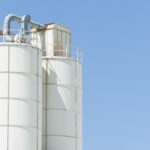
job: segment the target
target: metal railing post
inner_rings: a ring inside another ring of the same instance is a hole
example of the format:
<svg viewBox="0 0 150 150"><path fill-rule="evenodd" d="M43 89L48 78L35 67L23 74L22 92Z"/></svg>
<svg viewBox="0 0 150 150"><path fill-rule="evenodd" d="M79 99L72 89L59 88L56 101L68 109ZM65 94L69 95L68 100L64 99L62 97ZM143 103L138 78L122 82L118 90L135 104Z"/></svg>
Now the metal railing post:
<svg viewBox="0 0 150 150"><path fill-rule="evenodd" d="M68 50L66 47L66 57L67 59L67 54Z"/></svg>
<svg viewBox="0 0 150 150"><path fill-rule="evenodd" d="M78 51L79 49L77 47L77 62L79 58L78 59L79 52Z"/></svg>

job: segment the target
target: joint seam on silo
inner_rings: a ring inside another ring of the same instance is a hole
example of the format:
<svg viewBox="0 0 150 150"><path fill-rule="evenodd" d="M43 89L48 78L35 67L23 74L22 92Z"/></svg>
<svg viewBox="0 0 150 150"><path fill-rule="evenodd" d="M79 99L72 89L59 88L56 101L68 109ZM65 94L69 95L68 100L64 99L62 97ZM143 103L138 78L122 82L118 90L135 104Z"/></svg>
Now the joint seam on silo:
<svg viewBox="0 0 150 150"><path fill-rule="evenodd" d="M38 128L35 126L36 127L32 126L19 125L14 125L8 124L10 125L0 125L0 127L14 127L27 128L32 128L37 129L41 131L42 131L42 128Z"/></svg>
<svg viewBox="0 0 150 150"><path fill-rule="evenodd" d="M7 134L7 150L9 150L9 95L10 89L9 88L10 82L9 84L10 80L9 77L10 63L10 48L8 45L8 110L7 114L8 112L7 117L8 117L7 120L8 118L7 122L8 120Z"/></svg>
<svg viewBox="0 0 150 150"><path fill-rule="evenodd" d="M20 101L18 100L23 101L31 101L41 104L43 103L38 100L32 99L21 98L9 97L10 98L6 97L0 97L0 101L1 100L9 99L11 101L16 100Z"/></svg>
<svg viewBox="0 0 150 150"><path fill-rule="evenodd" d="M21 72L11 71L7 72L9 71L0 71L0 73L4 73L15 74L26 74L36 76L42 78L42 76L38 74L34 73L26 72Z"/></svg>
<svg viewBox="0 0 150 150"><path fill-rule="evenodd" d="M51 136L62 137L71 138L79 140L83 141L82 140L82 138L73 136L61 135L41 135L44 136L48 136L46 137Z"/></svg>
<svg viewBox="0 0 150 150"><path fill-rule="evenodd" d="M74 59L70 57L54 56L43 56L42 59L45 60L59 60L72 61L77 63L81 65L82 65L82 62L78 60Z"/></svg>
<svg viewBox="0 0 150 150"><path fill-rule="evenodd" d="M0 43L0 46L7 46L5 45L10 46L14 47L12 46L22 47L27 47L32 48L32 51L36 51L34 50L42 52L44 51L38 47L32 45L32 44L19 43L15 43L9 42L11 43L7 42L8 43L4 42L6 43Z"/></svg>
<svg viewBox="0 0 150 150"><path fill-rule="evenodd" d="M42 108L42 110L54 110L63 111L76 113L82 116L82 113L78 111L70 110L58 108Z"/></svg>
<svg viewBox="0 0 150 150"><path fill-rule="evenodd" d="M39 149L39 143L38 145L39 141L38 143L39 138L38 127L39 127L38 123L39 125L39 112L38 114L39 110L39 103L37 103L37 150ZM37 74L38 76L38 71L39 69L38 70L39 62L38 60L39 56L39 51L37 51ZM37 99L38 99L39 85L38 79L39 80L37 76Z"/></svg>
<svg viewBox="0 0 150 150"><path fill-rule="evenodd" d="M46 125L45 123L46 130L46 134L48 131L48 111L46 111ZM46 83L48 82L48 60L46 60ZM48 89L46 84L46 107L47 107L48 103ZM48 139L46 136L46 142L45 140L46 144L45 142L46 146L46 150L48 150Z"/></svg>
<svg viewBox="0 0 150 150"><path fill-rule="evenodd" d="M76 88L82 91L82 88L80 87L78 87L72 84L65 84L53 83L42 83L42 85L52 85L63 86Z"/></svg>
<svg viewBox="0 0 150 150"><path fill-rule="evenodd" d="M78 130L77 126L78 122L77 117L77 88L75 88L75 136L76 138L78 134L78 131L77 128ZM77 140L77 138L75 139L76 141L76 150L77 150L78 145ZM75 73L77 71L76 69Z"/></svg>

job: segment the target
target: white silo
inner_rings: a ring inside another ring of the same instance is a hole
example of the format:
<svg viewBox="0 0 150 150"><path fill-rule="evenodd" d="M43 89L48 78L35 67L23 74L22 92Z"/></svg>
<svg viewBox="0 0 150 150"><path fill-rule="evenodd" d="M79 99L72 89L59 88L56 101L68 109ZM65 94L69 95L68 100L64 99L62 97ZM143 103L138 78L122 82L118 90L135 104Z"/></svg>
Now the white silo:
<svg viewBox="0 0 150 150"><path fill-rule="evenodd" d="M41 52L37 49L25 44L3 43L5 44L0 44L0 85L0 142L0 149L3 150L37 150L37 146L42 142L40 142L41 131L42 127L41 122L40 110L42 106L41 101L41 70L39 69L41 64Z"/></svg>
<svg viewBox="0 0 150 150"><path fill-rule="evenodd" d="M28 45L25 41L26 40L26 36L20 33L21 34L17 37L21 36L24 38L24 44L21 37L20 42L18 44L10 34L10 21L14 20L18 22L22 19L14 15L9 15L5 20L7 23L4 29L4 41L0 45L0 150L41 150L41 142L42 126L41 122L42 122L41 118L42 112L41 114L42 108L42 74L41 65L42 55L41 51L37 48L33 47L29 42Z"/></svg>
<svg viewBox="0 0 150 150"><path fill-rule="evenodd" d="M82 65L79 59L79 53L77 50L76 55L78 57L72 57L76 54L72 54L70 43L70 29L56 24L48 24L46 30L39 31L32 29L32 36L38 38L38 45L40 45L42 49L45 49L43 60L43 131L42 150L82 150Z"/></svg>

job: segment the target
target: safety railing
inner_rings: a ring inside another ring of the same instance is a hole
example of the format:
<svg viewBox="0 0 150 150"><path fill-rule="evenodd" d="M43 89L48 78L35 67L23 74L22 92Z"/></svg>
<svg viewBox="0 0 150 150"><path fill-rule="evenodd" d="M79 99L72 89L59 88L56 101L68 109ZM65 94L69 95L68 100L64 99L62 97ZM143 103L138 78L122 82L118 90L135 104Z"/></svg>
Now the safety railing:
<svg viewBox="0 0 150 150"><path fill-rule="evenodd" d="M8 36L3 35L3 30L0 30L0 43L7 43L5 42L14 43L20 43L31 44L31 45L40 49L42 49L43 52L43 56L46 57L57 57L70 58L76 60L80 62L83 62L83 57L82 50L80 48L73 46L69 46L65 49L66 48L62 49L53 49L51 44L50 46L48 42L47 44L48 45L44 47L51 47L50 54L49 53L47 50L43 50L44 49L40 46L42 45L39 40L37 36L32 36L32 33L28 32L27 33L29 34L25 35L22 35L18 29L10 29L10 35Z"/></svg>
<svg viewBox="0 0 150 150"><path fill-rule="evenodd" d="M77 61L82 62L83 62L83 54L81 49L76 47L71 46L71 48L69 49L64 50L52 49L52 51L50 53L45 50L44 52L43 50L43 56L46 57L59 57L66 58L70 58Z"/></svg>

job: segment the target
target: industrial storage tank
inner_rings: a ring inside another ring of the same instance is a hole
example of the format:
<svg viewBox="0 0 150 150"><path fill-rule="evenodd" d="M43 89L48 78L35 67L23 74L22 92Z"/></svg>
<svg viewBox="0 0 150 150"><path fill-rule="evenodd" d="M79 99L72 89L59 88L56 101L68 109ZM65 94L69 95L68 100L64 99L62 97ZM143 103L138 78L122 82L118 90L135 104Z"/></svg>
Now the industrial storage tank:
<svg viewBox="0 0 150 150"><path fill-rule="evenodd" d="M39 49L32 47L28 44L6 43L1 43L0 46L0 92L0 142L0 150L34 150L41 149L41 137L42 131L41 114L42 100L41 95L42 97L41 84L42 80L41 67L41 52Z"/></svg>
<svg viewBox="0 0 150 150"><path fill-rule="evenodd" d="M48 24L45 30L39 31L33 29L32 37L37 37L39 42L38 45L41 45L41 48L45 50L43 54L43 83L42 81L43 87L43 93L42 91L43 97L43 124L42 150L82 150L82 64L79 58L79 53L78 48L75 52L75 54L72 54L71 46L70 41L70 29L60 25L54 24Z"/></svg>
<svg viewBox="0 0 150 150"><path fill-rule="evenodd" d="M30 20L30 16L26 15L21 18L17 16L13 15L8 15L5 19L3 32L2 36L3 40L0 44L0 150L41 150L42 124L42 70L41 66L42 60L42 53L38 48L34 47L28 39L27 31L25 29L29 23L33 26L33 24ZM10 28L10 22L13 21L22 22L22 29L18 31L18 34L12 34Z"/></svg>
<svg viewBox="0 0 150 150"><path fill-rule="evenodd" d="M82 56L79 49L76 49L75 53L72 53L71 46L71 38L70 29L60 25L54 24L41 25L30 20L31 16L27 15L20 17L11 14L6 17L4 23L4 29L0 33L3 37L3 40L0 44L0 112L0 150L76 150L82 150L82 64L81 60ZM11 33L10 26L11 21L15 21L21 24L21 28L17 34ZM27 30L29 25L31 28L30 32ZM43 60L41 59L43 54Z"/></svg>
<svg viewBox="0 0 150 150"><path fill-rule="evenodd" d="M43 150L50 150L54 149L59 150L82 150L82 85L82 81L81 77L82 73L82 64L72 59L58 58L45 58L43 61L43 66L46 70L47 71L43 73L44 78L43 79L43 116L44 120L43 125L43 144L45 148L43 146Z"/></svg>

